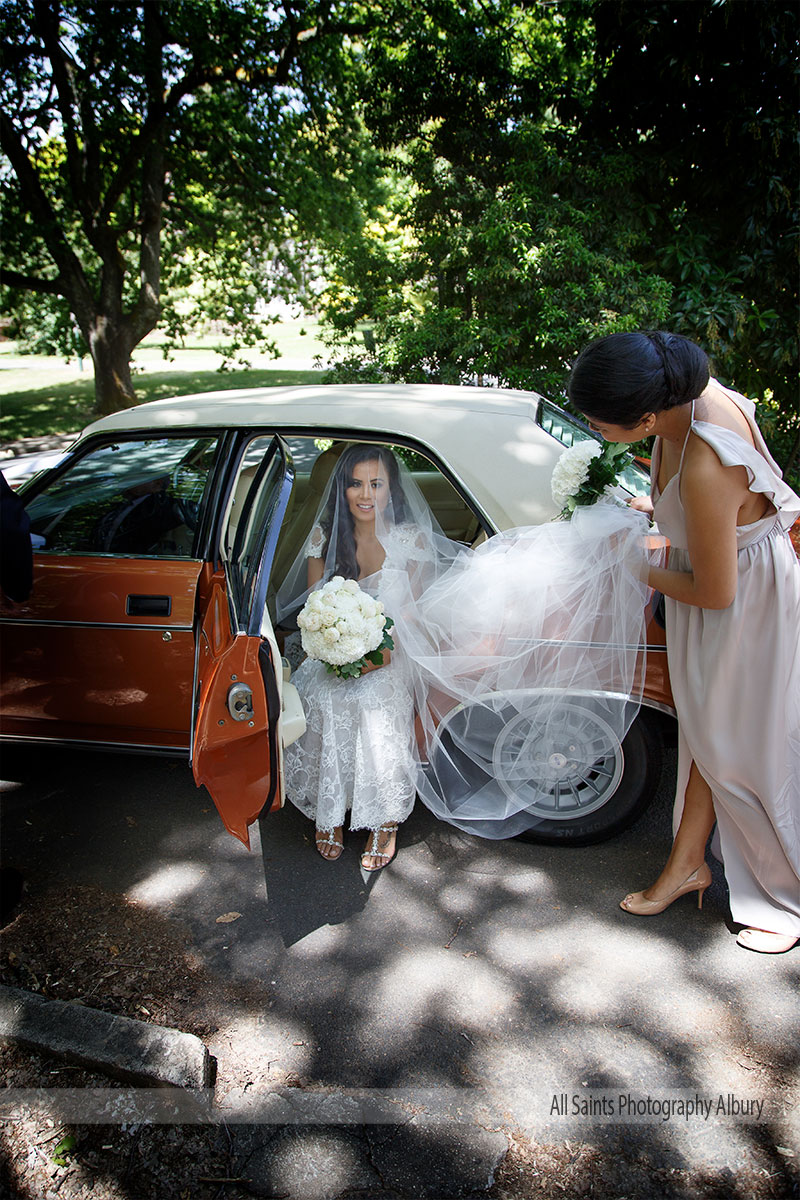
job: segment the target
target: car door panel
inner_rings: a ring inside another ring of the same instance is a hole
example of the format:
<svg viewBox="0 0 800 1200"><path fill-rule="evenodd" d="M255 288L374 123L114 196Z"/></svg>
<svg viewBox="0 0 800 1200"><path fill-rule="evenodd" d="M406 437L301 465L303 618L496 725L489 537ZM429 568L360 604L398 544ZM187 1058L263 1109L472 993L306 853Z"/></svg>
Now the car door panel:
<svg viewBox="0 0 800 1200"><path fill-rule="evenodd" d="M195 597L202 564L195 560L166 560L36 555L34 559L34 585L28 602L0 606L0 633L3 661L2 702L2 731L5 735L147 746L188 746L191 717L191 690L194 647L193 624Z"/></svg>
<svg viewBox="0 0 800 1200"><path fill-rule="evenodd" d="M271 759L268 750L268 707L259 661L261 638L233 634L227 618L228 604L224 581L215 580L201 626L198 659L198 701L193 754L193 774L198 786L206 786L215 801L226 828L249 848L248 827L264 808L271 786ZM251 694L251 710L245 719L236 719L227 700L232 688L236 683L245 683Z"/></svg>
<svg viewBox="0 0 800 1200"><path fill-rule="evenodd" d="M199 621L198 634L192 767L196 783L207 788L228 831L250 848L248 828L265 809L277 808L282 804L280 727L281 699L278 656L266 611L267 584L279 530L289 502L293 479L291 457L282 439L272 437L250 485L253 490L242 505L230 557L211 581L206 604Z"/></svg>

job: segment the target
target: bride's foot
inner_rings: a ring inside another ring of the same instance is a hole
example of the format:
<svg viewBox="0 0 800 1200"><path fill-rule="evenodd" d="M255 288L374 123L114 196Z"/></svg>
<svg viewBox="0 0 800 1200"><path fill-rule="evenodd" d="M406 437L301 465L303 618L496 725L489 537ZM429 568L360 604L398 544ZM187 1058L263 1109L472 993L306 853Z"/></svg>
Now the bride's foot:
<svg viewBox="0 0 800 1200"><path fill-rule="evenodd" d="M655 893L659 892L658 883L645 891L628 894L620 903L620 907L625 911L635 915L656 915L661 913L678 898L693 891L698 891L698 908L702 908L702 901L705 890L711 885L712 877L708 866L705 862L685 879L680 885L659 898Z"/></svg>
<svg viewBox="0 0 800 1200"><path fill-rule="evenodd" d="M791 949L800 939L794 936L752 928L745 928L739 932L736 941L740 946L759 953L770 954L776 954L783 953Z"/></svg>
<svg viewBox="0 0 800 1200"><path fill-rule="evenodd" d="M397 824L387 824L371 831L364 851L361 856L361 865L364 870L372 872L383 869L392 861L396 852L396 844Z"/></svg>
<svg viewBox="0 0 800 1200"><path fill-rule="evenodd" d="M316 847L321 856L329 861L333 861L339 858L343 851L343 832L342 827L335 827L330 830L316 829L315 836Z"/></svg>

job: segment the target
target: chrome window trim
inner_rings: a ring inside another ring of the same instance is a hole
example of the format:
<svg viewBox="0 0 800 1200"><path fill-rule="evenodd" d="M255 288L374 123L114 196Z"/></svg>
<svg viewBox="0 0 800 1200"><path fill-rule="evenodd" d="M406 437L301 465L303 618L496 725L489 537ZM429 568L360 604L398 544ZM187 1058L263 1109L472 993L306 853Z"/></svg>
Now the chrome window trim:
<svg viewBox="0 0 800 1200"><path fill-rule="evenodd" d="M0 616L0 624L9 625L34 626L38 628L88 628L128 630L135 631L192 632L193 626L189 624L149 624L112 622L56 620Z"/></svg>

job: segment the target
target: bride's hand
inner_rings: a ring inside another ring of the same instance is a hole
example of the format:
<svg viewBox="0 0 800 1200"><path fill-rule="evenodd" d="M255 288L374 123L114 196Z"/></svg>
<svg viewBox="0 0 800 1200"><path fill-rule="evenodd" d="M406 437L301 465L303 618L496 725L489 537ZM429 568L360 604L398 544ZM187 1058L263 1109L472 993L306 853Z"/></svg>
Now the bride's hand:
<svg viewBox="0 0 800 1200"><path fill-rule="evenodd" d="M653 517L654 508L652 498L648 496L643 497L635 497L630 501L628 506L633 510L642 512L649 516Z"/></svg>

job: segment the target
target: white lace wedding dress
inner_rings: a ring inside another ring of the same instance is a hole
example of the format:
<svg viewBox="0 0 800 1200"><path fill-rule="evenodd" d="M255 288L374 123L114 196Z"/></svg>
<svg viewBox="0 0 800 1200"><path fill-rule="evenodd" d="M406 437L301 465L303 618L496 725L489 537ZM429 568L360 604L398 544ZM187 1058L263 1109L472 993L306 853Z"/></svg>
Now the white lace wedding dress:
<svg viewBox="0 0 800 1200"><path fill-rule="evenodd" d="M285 750L286 797L322 830L345 825L348 809L350 813L350 830L375 829L384 824L405 821L413 808L416 791L416 763L414 749L414 703L410 683L400 654L394 654L388 664L356 679L340 679L316 660L306 659L291 677L301 696L308 724L304 736ZM382 538L386 555L382 570L359 584L364 590L380 598L382 577L389 571L406 572L415 560L422 560L417 527L409 523L387 530ZM306 557L322 557L324 534L316 525L308 541Z"/></svg>

